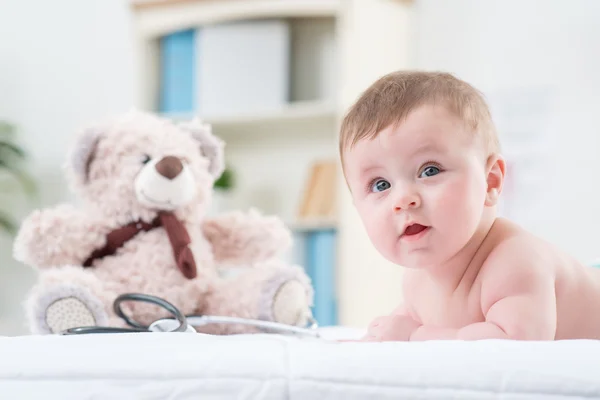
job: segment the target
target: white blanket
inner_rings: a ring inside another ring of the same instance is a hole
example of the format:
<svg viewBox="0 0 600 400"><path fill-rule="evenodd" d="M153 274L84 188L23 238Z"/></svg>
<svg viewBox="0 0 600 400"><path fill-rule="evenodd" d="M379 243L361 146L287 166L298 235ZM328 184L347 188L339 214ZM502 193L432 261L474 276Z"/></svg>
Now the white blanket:
<svg viewBox="0 0 600 400"><path fill-rule="evenodd" d="M298 338L275 335L252 335L221 337L190 333L133 333L68 336L29 336L0 338L0 397L14 399L77 400L84 399L314 399L479 399L581 399L600 398L600 341L518 342L493 340L476 342L441 341L409 343L360 343ZM335 330L327 332L329 337L338 335Z"/></svg>

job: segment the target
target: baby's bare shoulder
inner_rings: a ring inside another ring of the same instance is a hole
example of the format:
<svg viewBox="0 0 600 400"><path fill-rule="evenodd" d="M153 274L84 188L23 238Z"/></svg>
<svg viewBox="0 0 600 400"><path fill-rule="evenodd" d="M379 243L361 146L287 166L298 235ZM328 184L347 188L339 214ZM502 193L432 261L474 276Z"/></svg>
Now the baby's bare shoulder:
<svg viewBox="0 0 600 400"><path fill-rule="evenodd" d="M561 257L557 248L522 229L512 225L507 229L499 232L489 253L480 270L480 278L482 293L492 302L502 296L525 294L537 290L542 286L554 285L559 267L563 264L558 261Z"/></svg>
<svg viewBox="0 0 600 400"><path fill-rule="evenodd" d="M496 225L493 240L490 250L483 265L482 272L512 274L517 270L524 272L527 271L534 271L540 268L546 271L550 269L548 264L553 264L560 256L560 249L534 235L522 228L510 222L502 220Z"/></svg>

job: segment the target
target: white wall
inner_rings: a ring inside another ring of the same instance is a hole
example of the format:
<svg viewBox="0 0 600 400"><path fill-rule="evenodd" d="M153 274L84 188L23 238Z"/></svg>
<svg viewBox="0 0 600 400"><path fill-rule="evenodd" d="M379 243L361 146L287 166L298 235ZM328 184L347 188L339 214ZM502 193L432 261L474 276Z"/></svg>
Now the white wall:
<svg viewBox="0 0 600 400"><path fill-rule="evenodd" d="M60 166L64 162L66 146L70 143L70 136L82 125L111 113L126 110L133 105L131 51L127 2L123 0L93 0L89 1L67 0L40 1L36 0L3 0L0 4L0 119L9 119L18 125L22 139L34 162L34 172L41 183L41 204L48 205L68 198ZM0 245L0 335L22 332L21 302L34 277L31 270L12 261L10 240L4 238Z"/></svg>

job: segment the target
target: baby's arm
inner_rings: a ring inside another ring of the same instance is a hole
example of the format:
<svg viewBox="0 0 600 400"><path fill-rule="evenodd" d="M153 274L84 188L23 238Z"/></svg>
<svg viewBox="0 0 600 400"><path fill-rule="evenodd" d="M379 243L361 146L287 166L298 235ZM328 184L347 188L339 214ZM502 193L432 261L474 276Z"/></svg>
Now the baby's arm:
<svg viewBox="0 0 600 400"><path fill-rule="evenodd" d="M388 315L376 318L369 324L366 335L362 339L362 341L405 341L409 340L411 334L417 327L421 325L414 314L406 303L399 306Z"/></svg>
<svg viewBox="0 0 600 400"><path fill-rule="evenodd" d="M442 329L426 326L417 327L410 336L410 341L446 339L468 340L487 339L544 340L553 340L556 332L556 305L554 276L543 253L536 250L533 244L524 242L520 237L521 242L511 241L498 248L482 268L481 304L486 321L469 325L460 329Z"/></svg>
<svg viewBox="0 0 600 400"><path fill-rule="evenodd" d="M539 340L553 340L556 332L556 302L553 271L547 266L549 262L541 251L537 251L533 244L524 242L521 237L521 242L508 242L494 252L482 269L481 305L485 316L485 322L475 323L459 329L442 329L426 326L419 326L410 336L410 340L454 339L463 340L492 339Z"/></svg>

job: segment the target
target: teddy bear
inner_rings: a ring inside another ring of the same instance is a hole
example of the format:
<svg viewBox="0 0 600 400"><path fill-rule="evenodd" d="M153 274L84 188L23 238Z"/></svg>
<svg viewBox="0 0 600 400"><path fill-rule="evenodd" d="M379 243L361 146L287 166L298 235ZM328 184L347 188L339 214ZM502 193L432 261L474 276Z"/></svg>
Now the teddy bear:
<svg viewBox="0 0 600 400"><path fill-rule="evenodd" d="M302 326L312 318L313 289L310 280L301 266L283 261L282 253L292 244L292 234L278 217L264 215L252 207L247 211L233 210L214 215L208 214L214 183L224 170L224 141L214 134L210 125L197 118L184 122L171 120L150 112L132 110L87 126L78 133L65 164L67 179L77 202L66 202L47 209L35 210L22 221L14 242L13 258L38 270L38 278L27 295L24 304L30 331L35 334L55 334L79 326L126 327L125 322L113 312L113 302L118 295L125 293L142 293L157 296L171 303L187 315L210 315L242 317ZM170 316L156 306L146 303L124 303L123 312L132 319L147 326L156 319ZM256 329L242 324L209 324L196 330L214 334L244 333Z"/></svg>

